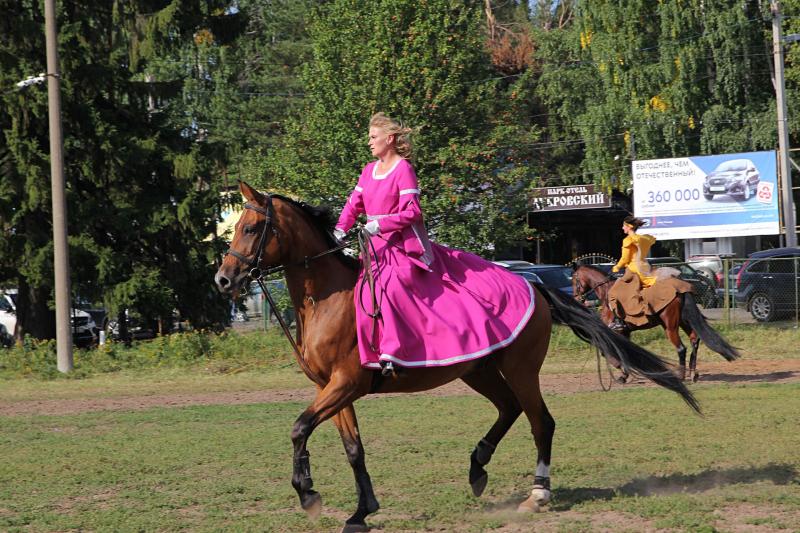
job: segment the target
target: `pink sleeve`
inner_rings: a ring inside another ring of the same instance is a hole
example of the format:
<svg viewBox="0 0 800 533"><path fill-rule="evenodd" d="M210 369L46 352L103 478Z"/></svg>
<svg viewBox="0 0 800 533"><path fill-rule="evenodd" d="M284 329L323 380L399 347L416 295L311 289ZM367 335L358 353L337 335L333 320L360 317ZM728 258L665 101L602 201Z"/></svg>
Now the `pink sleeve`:
<svg viewBox="0 0 800 533"><path fill-rule="evenodd" d="M418 186L417 178L412 166L408 163L404 163L397 174L396 178L399 191L398 202L399 202L398 213L382 218L378 220L379 226L382 233L398 230L411 225L416 222L422 222L422 214L419 199L420 192Z"/></svg>
<svg viewBox="0 0 800 533"><path fill-rule="evenodd" d="M359 180L342 210L341 214L335 227L346 232L353 226L359 214L361 214L365 212L362 194L363 190L360 184L366 171L366 166Z"/></svg>

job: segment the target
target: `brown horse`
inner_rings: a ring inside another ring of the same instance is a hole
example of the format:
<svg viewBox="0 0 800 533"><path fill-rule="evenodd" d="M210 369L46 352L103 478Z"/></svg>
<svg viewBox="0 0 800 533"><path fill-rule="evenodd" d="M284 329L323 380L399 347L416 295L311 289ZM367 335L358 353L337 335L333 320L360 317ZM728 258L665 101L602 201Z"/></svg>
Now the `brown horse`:
<svg viewBox="0 0 800 533"><path fill-rule="evenodd" d="M679 360L679 371L681 379L687 379L686 364L686 349L681 340L679 328L683 330L689 337L692 349L690 356L688 376L694 383L700 378L696 368L698 348L701 340L711 349L729 361L739 358L739 352L710 326L696 304L693 294L688 292L678 295L645 325L639 326L628 324L628 329L623 334L628 338L632 330L648 329L660 325L664 328L667 338L675 346ZM580 265L573 263L574 272L572 277L574 297L580 301L584 301L588 293L593 291L601 303L599 311L601 320L608 325L613 319L613 313L609 305L608 293L615 280L599 268L589 265ZM624 370L620 381L624 383L629 375ZM618 362L613 357L609 357L612 363L619 368Z"/></svg>
<svg viewBox="0 0 800 533"><path fill-rule="evenodd" d="M365 518L379 508L365 464L365 456L352 402L369 393L415 392L434 388L459 378L494 404L498 411L497 420L473 450L468 480L476 497L482 493L488 480L485 468L501 439L523 411L528 418L538 453L536 475L531 496L520 505L520 510L536 510L550 500L549 468L555 423L542 398L538 376L548 348L553 318L569 325L578 335L618 358L625 368L638 373L679 394L694 409L700 411L695 399L663 360L607 329L596 315L567 296L536 285L535 295L537 304L531 319L511 344L482 359L441 367L405 369L390 377L361 366L357 345L354 289L359 274L358 263L340 252L322 255L336 246L327 212L282 196L261 194L243 182L239 186L248 203L236 227L231 247L216 275L217 286L225 293L236 293L248 276L260 277L259 269L283 270L297 317L296 358L309 378L317 384L317 397L295 422L291 436L294 445L293 484L303 509L314 518L321 511L321 497L313 490L307 441L316 427L331 417L341 436L356 481L358 500L357 509L344 526L345 531L367 531Z"/></svg>

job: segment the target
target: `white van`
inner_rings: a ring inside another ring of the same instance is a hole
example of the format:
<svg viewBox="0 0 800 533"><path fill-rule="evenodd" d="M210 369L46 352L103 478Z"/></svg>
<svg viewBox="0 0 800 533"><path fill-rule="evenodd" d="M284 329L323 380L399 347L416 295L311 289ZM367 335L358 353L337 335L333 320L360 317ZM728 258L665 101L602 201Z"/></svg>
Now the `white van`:
<svg viewBox="0 0 800 533"><path fill-rule="evenodd" d="M90 314L85 311L78 309L72 309L70 320L73 339L73 343L77 346L90 346L97 343L96 325ZM17 290L10 289L0 292L0 323L5 329L8 335L13 336L17 320L16 305Z"/></svg>
<svg viewBox="0 0 800 533"><path fill-rule="evenodd" d="M16 323L16 310L14 302L10 296L3 292L0 292L0 345L4 345L7 346L11 344Z"/></svg>

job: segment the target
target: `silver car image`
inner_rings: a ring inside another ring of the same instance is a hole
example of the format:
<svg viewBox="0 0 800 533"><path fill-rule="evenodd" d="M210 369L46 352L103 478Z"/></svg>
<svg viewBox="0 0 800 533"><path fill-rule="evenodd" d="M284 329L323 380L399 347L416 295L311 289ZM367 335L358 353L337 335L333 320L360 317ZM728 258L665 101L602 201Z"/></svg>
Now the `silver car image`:
<svg viewBox="0 0 800 533"><path fill-rule="evenodd" d="M706 200L712 200L715 195L727 194L738 200L747 201L755 194L760 178L759 171L750 159L734 159L719 164L714 171L707 175L703 187L703 194Z"/></svg>

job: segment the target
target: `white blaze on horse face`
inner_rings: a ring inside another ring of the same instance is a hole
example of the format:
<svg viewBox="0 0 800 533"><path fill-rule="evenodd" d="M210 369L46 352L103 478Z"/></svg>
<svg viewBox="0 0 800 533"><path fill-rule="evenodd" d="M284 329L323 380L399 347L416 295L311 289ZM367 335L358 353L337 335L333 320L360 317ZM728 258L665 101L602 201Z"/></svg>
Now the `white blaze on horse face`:
<svg viewBox="0 0 800 533"><path fill-rule="evenodd" d="M550 466L541 461L537 463L537 467L535 476L540 477L549 478Z"/></svg>

